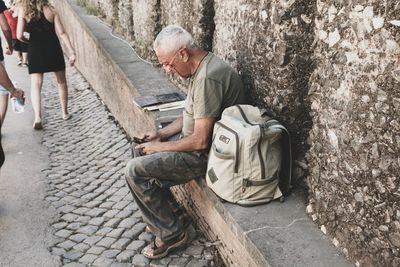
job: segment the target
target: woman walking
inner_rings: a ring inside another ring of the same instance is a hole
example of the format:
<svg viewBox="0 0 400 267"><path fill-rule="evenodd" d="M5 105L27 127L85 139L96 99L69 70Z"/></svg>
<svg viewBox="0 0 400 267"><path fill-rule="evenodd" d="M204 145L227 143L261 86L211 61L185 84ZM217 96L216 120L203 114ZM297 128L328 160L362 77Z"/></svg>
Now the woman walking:
<svg viewBox="0 0 400 267"><path fill-rule="evenodd" d="M33 128L37 130L42 129L41 96L41 91L44 73L50 72L54 72L57 80L62 113L62 118L67 121L70 117L68 110L68 91L65 72L65 63L60 43L58 37L62 40L68 51L69 64L73 65L75 61L75 53L73 48L61 22L59 17L51 5L48 0L20 0L18 3L19 7L17 33L17 37L20 41L28 43L28 68L31 79L31 96L35 119L34 120ZM29 37L24 36L23 32L25 27L29 33Z"/></svg>

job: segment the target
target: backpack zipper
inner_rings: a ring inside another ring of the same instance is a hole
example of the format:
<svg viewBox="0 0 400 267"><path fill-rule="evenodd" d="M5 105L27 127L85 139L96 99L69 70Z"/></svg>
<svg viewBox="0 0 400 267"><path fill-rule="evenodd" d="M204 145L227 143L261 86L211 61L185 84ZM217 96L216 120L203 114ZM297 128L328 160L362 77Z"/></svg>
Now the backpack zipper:
<svg viewBox="0 0 400 267"><path fill-rule="evenodd" d="M239 139L238 135L234 130L230 128L218 121L215 123L219 125L230 132L234 134L236 141L235 165L234 168L235 173L238 173L238 168L239 146Z"/></svg>
<svg viewBox="0 0 400 267"><path fill-rule="evenodd" d="M246 116L242 108L238 105L235 106L239 109L239 111L246 123L247 123L253 126L257 125L259 127L260 131L260 136L258 141L257 142L257 147L258 155L260 160L261 172L261 179L265 179L265 169L264 160L262 155L261 146L261 142L263 135L262 126L259 124L254 124L249 121Z"/></svg>

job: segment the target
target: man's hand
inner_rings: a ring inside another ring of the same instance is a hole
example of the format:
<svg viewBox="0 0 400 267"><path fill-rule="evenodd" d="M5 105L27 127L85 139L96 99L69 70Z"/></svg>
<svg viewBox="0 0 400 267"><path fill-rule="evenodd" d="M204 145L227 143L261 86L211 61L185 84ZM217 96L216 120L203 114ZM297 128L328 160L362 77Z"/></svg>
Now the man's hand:
<svg viewBox="0 0 400 267"><path fill-rule="evenodd" d="M146 142L155 141L160 141L161 137L157 131L152 131L154 132L149 132L145 134L143 138Z"/></svg>
<svg viewBox="0 0 400 267"><path fill-rule="evenodd" d="M6 55L12 55L13 51L14 50L7 45L5 45L4 50Z"/></svg>
<svg viewBox="0 0 400 267"><path fill-rule="evenodd" d="M138 145L134 148L142 150L143 153L147 155L153 154L159 152L161 152L161 150L159 149L161 142L157 141L151 141L153 142L148 142L141 144Z"/></svg>
<svg viewBox="0 0 400 267"><path fill-rule="evenodd" d="M24 99L24 95L25 95L23 90L15 88L11 93L12 97L14 97L20 99Z"/></svg>

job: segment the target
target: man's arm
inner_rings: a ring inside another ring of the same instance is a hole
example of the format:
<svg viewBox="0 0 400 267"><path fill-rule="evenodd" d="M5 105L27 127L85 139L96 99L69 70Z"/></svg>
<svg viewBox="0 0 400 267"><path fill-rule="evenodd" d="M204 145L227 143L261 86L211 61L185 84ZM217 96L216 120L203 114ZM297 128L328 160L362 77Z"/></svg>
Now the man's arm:
<svg viewBox="0 0 400 267"><path fill-rule="evenodd" d="M1 85L10 92L12 96L18 98L22 98L24 97L24 93L23 91L16 88L15 87L9 78L8 74L7 73L3 64L0 64L0 85Z"/></svg>
<svg viewBox="0 0 400 267"><path fill-rule="evenodd" d="M181 116L175 120L171 123L166 126L166 127L159 130L158 131L158 135L162 141L182 131L183 123L183 116Z"/></svg>
<svg viewBox="0 0 400 267"><path fill-rule="evenodd" d="M6 18L4 14L2 13L0 13L0 27L2 31L7 42L6 49L5 49L7 54L12 54L12 33Z"/></svg>
<svg viewBox="0 0 400 267"><path fill-rule="evenodd" d="M200 119L195 119L194 133L190 135L179 140L174 141L162 142L157 141L140 144L135 148L142 149L145 154L151 154L159 152L168 151L195 151L207 149L211 143L211 139L213 128L215 122L215 118L204 118Z"/></svg>
<svg viewBox="0 0 400 267"><path fill-rule="evenodd" d="M143 138L146 142L164 140L177 133L181 132L183 125L183 117L181 116L166 126L166 127L159 130L146 133Z"/></svg>

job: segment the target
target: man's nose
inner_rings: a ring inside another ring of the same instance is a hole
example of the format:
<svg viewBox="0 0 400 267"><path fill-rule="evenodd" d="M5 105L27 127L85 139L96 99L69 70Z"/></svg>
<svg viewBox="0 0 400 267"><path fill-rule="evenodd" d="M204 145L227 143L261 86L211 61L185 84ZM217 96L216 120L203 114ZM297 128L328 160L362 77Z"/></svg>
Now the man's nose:
<svg viewBox="0 0 400 267"><path fill-rule="evenodd" d="M166 73L171 74L169 73L173 72L173 68L169 65L165 65L167 66L164 66L164 71L165 69Z"/></svg>

